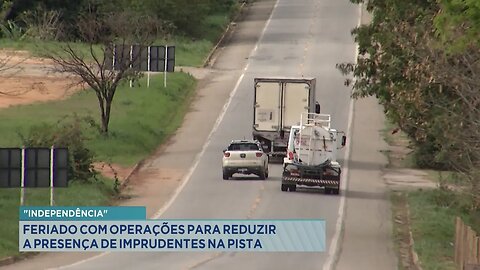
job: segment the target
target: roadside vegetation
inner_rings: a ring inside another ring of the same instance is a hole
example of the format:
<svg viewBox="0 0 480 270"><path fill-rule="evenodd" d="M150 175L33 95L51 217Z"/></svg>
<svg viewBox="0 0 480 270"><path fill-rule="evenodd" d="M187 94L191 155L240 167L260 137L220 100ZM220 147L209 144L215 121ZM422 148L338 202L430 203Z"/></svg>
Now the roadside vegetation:
<svg viewBox="0 0 480 270"><path fill-rule="evenodd" d="M155 18L159 25L164 31L163 35L158 36L154 43L158 45L176 46L176 66L201 66L209 53L240 6L240 0L203 0L191 2L187 0L175 1L164 0L160 1L149 0L140 2L125 0L104 1L92 0L68 1L51 1L47 0L35 1L17 1L13 0L0 2L0 47L18 50L27 50L34 56L43 56L44 49L68 42L75 42L80 49L88 50L76 26L85 14L90 13L100 14L117 13L125 10L129 10L138 16Z"/></svg>
<svg viewBox="0 0 480 270"><path fill-rule="evenodd" d="M55 204L60 206L107 205L115 202L111 200L118 194L119 182L107 179L94 170L93 163L98 161L126 166L131 166L151 154L158 145L162 143L179 127L188 108L196 84L192 76L183 73L169 74L167 84L168 88L163 88L163 76L152 76L150 88L146 88L146 80L140 81L141 85L133 88L126 84L119 88L112 114L111 133L106 138L99 130L98 107L95 102L96 98L92 91L80 92L65 100L11 107L0 111L0 128L2 132L0 139L0 147L25 146L48 147L56 141L56 145L68 146L72 157L69 187L55 189ZM18 254L18 207L20 200L20 191L16 189L0 189L0 217L2 225L0 229L0 258ZM26 191L26 205L49 205L49 189L39 189Z"/></svg>
<svg viewBox="0 0 480 270"><path fill-rule="evenodd" d="M94 160L107 161L121 165L130 166L149 155L153 150L178 128L188 107L188 102L193 92L195 85L194 78L184 73L174 73L167 76L167 88L163 88L163 75L151 76L150 87L147 88L145 78L132 88L126 83L119 88L112 111L111 131L109 136L104 136L99 132L100 126L95 94L91 91L84 90L64 100L12 107L0 110L0 128L2 132L0 139L0 147L17 146L24 144L26 139L34 145L46 141L45 137L50 134L49 130L59 131L57 136L65 136L69 134L62 128L56 128L64 124L78 125L85 140L85 144L94 154ZM52 142L47 140L47 146Z"/></svg>
<svg viewBox="0 0 480 270"><path fill-rule="evenodd" d="M94 169L94 162L132 166L148 156L179 128L192 98L197 83L192 76L182 72L168 73L167 88L163 86L163 75L151 75L150 86L146 87L146 77L131 69L128 63L116 72L109 72L105 66L95 62L95 56L103 59L107 44L120 41L135 43L176 46L176 66L201 66L239 7L239 0L166 1L135 1L125 0L103 1L91 0L69 1L19 1L13 0L0 2L0 48L29 51L33 56L46 57L53 61L56 71L72 75L84 89L63 100L10 107L0 110L0 147L34 146L38 147L55 145L69 148L70 159L69 178L69 188L55 189L55 205L104 205L115 204L119 189L119 181L105 178ZM16 189L0 189L0 258L18 254L18 207L20 200L20 191ZM26 190L26 205L49 205L49 190ZM0 60L0 77L4 66L8 66L9 57ZM133 89L128 85L133 78Z"/></svg>
<svg viewBox="0 0 480 270"><path fill-rule="evenodd" d="M97 180L88 182L88 183L76 181L71 182L69 188L55 189L55 204L62 206L89 206L108 205L111 203L111 199L115 194L112 187L112 180L97 176ZM0 259L9 256L19 255L18 248L18 221L19 215L18 206L20 202L20 191L17 189L0 189L0 218L2 226L0 226ZM25 191L25 205L30 206L38 206L49 205L50 195L49 189L29 189Z"/></svg>
<svg viewBox="0 0 480 270"><path fill-rule="evenodd" d="M392 148L399 147L405 149L399 153L391 150L388 154L391 168L414 168L427 172L430 179L439 184L436 189L394 191L392 196L395 230L395 238L402 258L408 245L409 237L402 228L411 229L416 253L423 269L454 269L453 259L454 253L455 217L458 216L480 233L480 121L480 98L478 73L480 69L480 6L478 1L437 0L375 1L350 0L354 3L363 3L372 16L372 21L353 30L352 34L359 45L359 57L357 63L339 63L338 68L344 75L353 76L355 80L346 79L346 83L353 87L353 98L376 97L383 106L389 122L383 135ZM402 219L408 208L410 216ZM392 129L399 133L392 136Z"/></svg>

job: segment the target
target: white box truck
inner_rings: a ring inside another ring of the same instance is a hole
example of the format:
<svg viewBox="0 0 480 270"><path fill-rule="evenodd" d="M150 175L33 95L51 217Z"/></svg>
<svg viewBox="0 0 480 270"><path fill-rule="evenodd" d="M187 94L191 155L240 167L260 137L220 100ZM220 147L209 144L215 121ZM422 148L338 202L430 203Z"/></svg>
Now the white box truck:
<svg viewBox="0 0 480 270"><path fill-rule="evenodd" d="M253 138L259 141L267 154L272 157L285 157L290 130L292 126L299 125L299 116L303 113L319 113L319 106L315 101L315 90L316 78L277 78L270 77L266 78L254 78L254 108L253 131Z"/></svg>

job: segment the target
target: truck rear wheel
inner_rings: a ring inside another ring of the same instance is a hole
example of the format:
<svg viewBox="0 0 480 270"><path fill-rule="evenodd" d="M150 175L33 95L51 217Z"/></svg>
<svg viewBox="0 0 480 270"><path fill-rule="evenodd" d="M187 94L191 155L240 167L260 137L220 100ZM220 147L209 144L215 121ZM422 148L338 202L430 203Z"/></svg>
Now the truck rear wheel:
<svg viewBox="0 0 480 270"><path fill-rule="evenodd" d="M289 185L289 188L290 192L295 192L296 190L296 186L294 183L293 185Z"/></svg>
<svg viewBox="0 0 480 270"><path fill-rule="evenodd" d="M284 184L282 184L281 187L281 191L285 191L284 192L288 191L288 185Z"/></svg>

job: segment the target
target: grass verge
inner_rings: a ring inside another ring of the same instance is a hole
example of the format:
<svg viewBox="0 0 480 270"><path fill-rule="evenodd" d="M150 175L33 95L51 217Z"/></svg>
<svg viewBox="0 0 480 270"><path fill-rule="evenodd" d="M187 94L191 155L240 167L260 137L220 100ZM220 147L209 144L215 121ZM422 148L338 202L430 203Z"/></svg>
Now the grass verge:
<svg viewBox="0 0 480 270"><path fill-rule="evenodd" d="M462 212L461 205L441 205L450 202L459 200L458 195L452 192L433 190L426 190L424 191L416 191L410 192L406 195L410 208L412 233L415 241L414 247L421 261L422 268L426 270L443 269L455 269L454 260L455 219L456 215L465 216Z"/></svg>
<svg viewBox="0 0 480 270"><path fill-rule="evenodd" d="M468 183L468 179L464 176L459 173L454 172L450 171L427 170L426 170L429 176L429 179L431 179L434 181L444 185L447 185L459 187L464 186Z"/></svg>
<svg viewBox="0 0 480 270"><path fill-rule="evenodd" d="M85 206L108 205L113 194L113 182L99 177L98 181L87 184L73 181L68 188L58 189L55 190L55 203L59 206ZM0 233L0 258L11 256L19 255L18 248L18 229L19 211L20 193L19 189L0 189L0 216L1 220ZM50 193L49 189L30 189L25 191L25 205L29 206L33 205L37 206L44 205L49 205L49 198Z"/></svg>
<svg viewBox="0 0 480 270"><path fill-rule="evenodd" d="M454 258L455 216L461 216L468 223L472 224L472 218L468 214L468 208L471 204L471 199L455 191L443 189L419 190L408 189L399 191L393 191L391 197L393 220L393 234L396 248L399 259L399 269L412 269L414 262L411 254L410 231L414 242L413 249L418 254L419 263L424 270L455 269ZM400 131L394 135L390 132L394 127L388 120L383 135L390 148L387 154L389 158L390 168L415 168L415 161L407 148L408 144L408 137ZM458 185L460 176L451 172L442 172L431 170L426 170L430 179L435 182L441 183L445 186Z"/></svg>
<svg viewBox="0 0 480 270"><path fill-rule="evenodd" d="M123 85L118 89L113 102L113 107L111 115L110 134L107 138L101 136L92 128L87 130L90 138L88 145L95 153L98 160L111 162L126 166L132 165L149 155L160 144L180 126L196 84L194 78L184 73L172 73L167 76L167 88L163 88L163 75L152 76L149 89L146 85L145 78L141 82L141 86L132 88L127 85ZM25 133L33 125L43 123L53 123L74 113L80 116L91 116L99 122L99 112L97 100L92 90L85 90L65 100L12 107L0 111L0 129L3 133L0 137L0 147L21 146L21 141L17 133Z"/></svg>

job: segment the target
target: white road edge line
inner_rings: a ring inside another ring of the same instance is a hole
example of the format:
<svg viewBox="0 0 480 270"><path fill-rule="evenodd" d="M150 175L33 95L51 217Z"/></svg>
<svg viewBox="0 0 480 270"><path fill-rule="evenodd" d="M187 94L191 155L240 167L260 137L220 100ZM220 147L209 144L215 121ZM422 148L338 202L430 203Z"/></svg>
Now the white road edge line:
<svg viewBox="0 0 480 270"><path fill-rule="evenodd" d="M334 235L330 246L328 255L327 260L323 266L323 270L331 270L337 262L337 257L340 250L340 243L339 243L343 228L344 222L344 218L346 206L345 202L346 198L344 194L340 200L339 210ZM351 147L351 143L349 143L346 150L345 155L345 162L341 182L341 186L342 194L346 192L348 186L349 174L349 163ZM353 131L352 128L353 120L354 104L354 100L351 99L349 108L349 112L347 130L347 137L351 140ZM359 12L358 25L356 26L361 26L362 18L363 6L360 2L358 14ZM359 54L358 51L359 47L357 42L356 46L355 58L355 62L357 62Z"/></svg>
<svg viewBox="0 0 480 270"><path fill-rule="evenodd" d="M223 107L221 112L216 121L203 146L201 151L195 159L194 165L190 168L182 183L175 191L173 196L158 210L155 213L152 217L152 219L157 219L170 207L186 185L190 179L197 167L208 146L211 142L211 138L218 128L224 117L228 108L230 105L238 89L240 84L244 77L246 71L249 66L249 59L242 73L237 81L235 86L232 92L230 93L229 98ZM46 270L56 270L68 268L77 266L90 261L97 259L106 255L110 254L112 252L105 252L98 255L68 265L62 266L55 268L50 268ZM262 40L266 30L268 27L272 18L274 12L278 4L279 0L276 0L276 2L268 20L265 25L259 38L255 46L254 50L251 51L249 58L253 55L258 47L258 45Z"/></svg>

